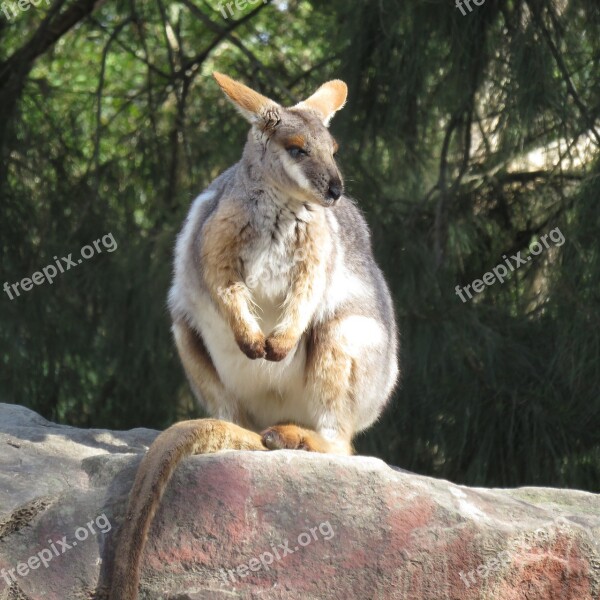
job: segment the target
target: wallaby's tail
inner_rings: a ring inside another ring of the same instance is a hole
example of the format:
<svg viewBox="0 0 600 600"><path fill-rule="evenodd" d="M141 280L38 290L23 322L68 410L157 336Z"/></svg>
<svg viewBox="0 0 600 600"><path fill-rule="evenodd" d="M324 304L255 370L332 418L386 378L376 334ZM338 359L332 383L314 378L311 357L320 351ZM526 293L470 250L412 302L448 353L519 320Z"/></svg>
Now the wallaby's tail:
<svg viewBox="0 0 600 600"><path fill-rule="evenodd" d="M117 547L114 558L114 567L109 600L133 600L137 599L142 554L150 526L167 484L175 468L188 455L210 453L225 449L266 450L259 435L231 423L212 419L199 419L177 423L160 434L152 444L139 466L133 486L130 493L126 517L120 529Z"/></svg>

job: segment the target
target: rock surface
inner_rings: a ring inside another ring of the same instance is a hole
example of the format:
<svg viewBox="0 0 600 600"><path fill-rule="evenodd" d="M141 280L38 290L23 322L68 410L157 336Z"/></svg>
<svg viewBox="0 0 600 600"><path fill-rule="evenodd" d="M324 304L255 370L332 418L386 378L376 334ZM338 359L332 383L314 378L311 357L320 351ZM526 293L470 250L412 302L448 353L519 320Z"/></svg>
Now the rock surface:
<svg viewBox="0 0 600 600"><path fill-rule="evenodd" d="M600 496L583 492L541 488L498 490L468 488L394 469L377 459L361 457L344 458L288 451L266 453L230 452L188 458L177 470L152 526L143 566L140 598L153 600L270 599L543 600L600 600ZM26 408L0 403L0 570L0 600L105 599L114 541L139 459L157 433L143 428L125 432L78 429L52 424Z"/></svg>

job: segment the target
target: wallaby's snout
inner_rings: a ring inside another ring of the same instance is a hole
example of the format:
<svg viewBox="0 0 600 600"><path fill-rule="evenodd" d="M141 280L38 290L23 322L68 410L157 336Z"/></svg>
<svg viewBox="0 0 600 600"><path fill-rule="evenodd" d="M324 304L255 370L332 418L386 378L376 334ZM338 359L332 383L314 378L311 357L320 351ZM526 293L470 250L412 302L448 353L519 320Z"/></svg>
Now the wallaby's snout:
<svg viewBox="0 0 600 600"><path fill-rule="evenodd" d="M331 179L329 185L327 193L328 198L333 202L337 201L343 193L343 184L340 177L336 177Z"/></svg>

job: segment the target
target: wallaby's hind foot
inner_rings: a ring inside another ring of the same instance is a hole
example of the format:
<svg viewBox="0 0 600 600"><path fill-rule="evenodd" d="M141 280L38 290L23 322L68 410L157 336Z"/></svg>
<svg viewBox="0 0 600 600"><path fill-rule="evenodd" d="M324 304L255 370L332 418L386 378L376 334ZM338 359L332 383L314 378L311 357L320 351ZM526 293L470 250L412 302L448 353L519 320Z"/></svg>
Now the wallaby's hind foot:
<svg viewBox="0 0 600 600"><path fill-rule="evenodd" d="M329 441L314 431L299 427L292 424L285 424L271 427L262 432L262 442L269 450L290 449L296 449L324 453L347 454L351 454L352 450L349 442L339 441Z"/></svg>

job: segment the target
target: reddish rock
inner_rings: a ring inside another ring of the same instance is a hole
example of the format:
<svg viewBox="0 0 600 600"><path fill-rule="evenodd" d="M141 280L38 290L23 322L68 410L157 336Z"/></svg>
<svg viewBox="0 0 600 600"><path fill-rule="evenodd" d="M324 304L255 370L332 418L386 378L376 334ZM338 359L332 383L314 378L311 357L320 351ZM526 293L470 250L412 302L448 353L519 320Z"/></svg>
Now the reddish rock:
<svg viewBox="0 0 600 600"><path fill-rule="evenodd" d="M143 565L140 598L172 600L251 599L356 600L600 600L600 496L576 491L535 488L488 490L468 488L398 470L370 457L347 458L288 451L266 453L230 452L189 458L181 465L167 489L150 534ZM123 516L126 500L140 457L157 433L143 429L121 432L77 429L55 425L22 407L0 404L0 570L0 600L104 599L116 532ZM47 567L32 560L46 556Z"/></svg>

